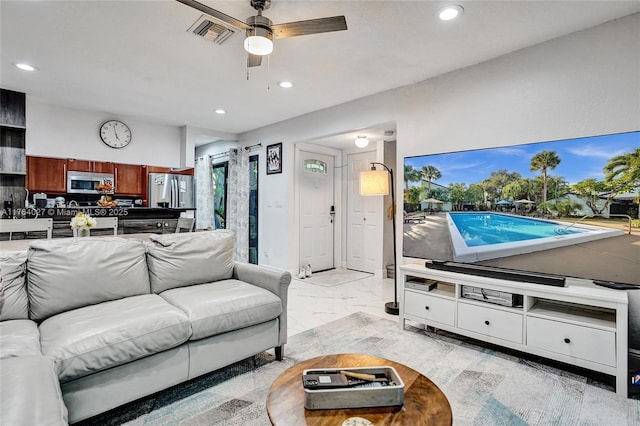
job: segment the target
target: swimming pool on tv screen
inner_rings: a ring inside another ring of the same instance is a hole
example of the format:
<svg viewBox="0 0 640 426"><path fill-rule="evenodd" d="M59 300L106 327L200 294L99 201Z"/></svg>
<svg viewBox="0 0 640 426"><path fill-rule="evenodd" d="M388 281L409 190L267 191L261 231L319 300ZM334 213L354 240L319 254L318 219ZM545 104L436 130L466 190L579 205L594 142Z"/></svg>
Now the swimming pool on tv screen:
<svg viewBox="0 0 640 426"><path fill-rule="evenodd" d="M569 222L555 221L490 212L453 212L447 214L447 222L454 262L472 262L516 255L562 247L600 239L623 235L622 230Z"/></svg>
<svg viewBox="0 0 640 426"><path fill-rule="evenodd" d="M554 222L494 213L449 213L467 246L472 247L491 244L497 244L527 240L560 236L584 232L584 230L572 228L573 225L559 224Z"/></svg>

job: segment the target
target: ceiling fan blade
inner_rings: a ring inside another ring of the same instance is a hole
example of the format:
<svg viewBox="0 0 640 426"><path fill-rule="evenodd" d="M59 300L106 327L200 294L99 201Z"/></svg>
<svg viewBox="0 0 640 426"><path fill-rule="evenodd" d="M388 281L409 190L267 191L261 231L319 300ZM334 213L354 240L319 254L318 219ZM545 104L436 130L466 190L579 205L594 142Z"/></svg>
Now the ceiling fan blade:
<svg viewBox="0 0 640 426"><path fill-rule="evenodd" d="M335 17L321 18L301 21L272 25L273 37L278 39L304 35L314 34L327 32L347 30L346 20L345 16L333 16Z"/></svg>
<svg viewBox="0 0 640 426"><path fill-rule="evenodd" d="M181 3L193 8L227 23L236 27L245 30L252 28L244 22L225 14L210 7L200 3L194 0L175 0Z"/></svg>
<svg viewBox="0 0 640 426"><path fill-rule="evenodd" d="M261 61L262 57L263 56L257 55L248 54L247 63L247 67L256 67L261 65Z"/></svg>

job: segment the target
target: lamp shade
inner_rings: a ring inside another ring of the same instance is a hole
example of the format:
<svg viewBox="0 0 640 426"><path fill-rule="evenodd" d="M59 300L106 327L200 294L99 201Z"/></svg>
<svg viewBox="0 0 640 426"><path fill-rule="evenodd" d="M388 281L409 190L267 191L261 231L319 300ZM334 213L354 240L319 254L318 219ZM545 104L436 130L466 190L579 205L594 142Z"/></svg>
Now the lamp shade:
<svg viewBox="0 0 640 426"><path fill-rule="evenodd" d="M360 195L366 196L379 195L389 195L389 173L385 170L370 170L360 172Z"/></svg>

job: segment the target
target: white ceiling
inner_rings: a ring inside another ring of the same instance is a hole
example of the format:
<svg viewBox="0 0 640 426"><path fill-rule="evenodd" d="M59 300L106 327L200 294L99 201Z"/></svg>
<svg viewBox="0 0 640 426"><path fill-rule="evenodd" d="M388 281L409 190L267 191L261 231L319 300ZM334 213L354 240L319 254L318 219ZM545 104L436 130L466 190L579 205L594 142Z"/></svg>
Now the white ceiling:
<svg viewBox="0 0 640 426"><path fill-rule="evenodd" d="M639 11L639 1L453 1L464 6L465 12L460 19L448 22L438 21L436 13L447 1L301 1L273 0L272 7L263 14L277 23L345 14L349 30L276 40L273 54L258 68L249 69L248 81L242 31L220 46L186 32L201 13L173 0L121 1L0 1L1 33L1 84L3 88L21 91L46 102L178 126L187 125L233 133L240 133L392 88L410 84ZM254 14L248 0L224 1L201 0L205 4L241 20ZM33 74L18 70L13 64L26 61L38 68ZM274 83L284 79L293 80L295 87L286 91ZM214 114L216 108L226 108L227 115Z"/></svg>

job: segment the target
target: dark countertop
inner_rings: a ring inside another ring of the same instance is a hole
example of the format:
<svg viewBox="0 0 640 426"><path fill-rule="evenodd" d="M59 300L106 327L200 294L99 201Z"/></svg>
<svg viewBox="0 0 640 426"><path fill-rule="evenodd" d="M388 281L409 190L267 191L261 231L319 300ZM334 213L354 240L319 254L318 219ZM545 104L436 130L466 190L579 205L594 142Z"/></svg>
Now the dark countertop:
<svg viewBox="0 0 640 426"><path fill-rule="evenodd" d="M77 207L68 207L36 208L39 218L52 218L56 221L69 220L79 212L83 212L95 217L117 217L121 220L134 219L167 219L178 218L182 212L193 211L197 209L191 208L159 208L137 207L123 207L79 206ZM24 217L24 209L15 209L14 214L18 217ZM34 212L30 208L28 214ZM33 214L26 217L32 218ZM4 218L8 218L5 214Z"/></svg>

